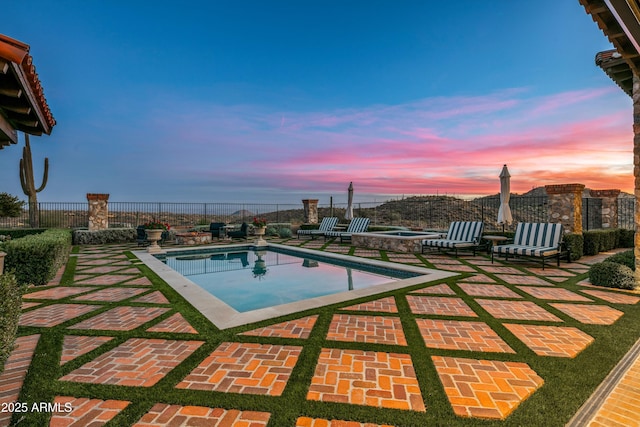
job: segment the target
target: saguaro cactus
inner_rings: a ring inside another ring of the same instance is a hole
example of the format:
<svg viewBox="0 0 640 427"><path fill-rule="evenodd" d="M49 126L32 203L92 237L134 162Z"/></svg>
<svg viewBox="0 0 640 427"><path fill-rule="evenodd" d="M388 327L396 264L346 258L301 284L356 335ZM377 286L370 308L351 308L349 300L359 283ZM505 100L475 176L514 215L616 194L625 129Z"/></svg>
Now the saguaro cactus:
<svg viewBox="0 0 640 427"><path fill-rule="evenodd" d="M37 199L37 193L41 191L45 188L48 178L48 158L45 158L44 163L44 174L42 183L39 188L35 189L31 151L29 139L29 135L25 133L25 146L23 149L23 156L20 162L20 181L24 194L28 196L29 212L29 221L32 228L39 228L39 219Z"/></svg>

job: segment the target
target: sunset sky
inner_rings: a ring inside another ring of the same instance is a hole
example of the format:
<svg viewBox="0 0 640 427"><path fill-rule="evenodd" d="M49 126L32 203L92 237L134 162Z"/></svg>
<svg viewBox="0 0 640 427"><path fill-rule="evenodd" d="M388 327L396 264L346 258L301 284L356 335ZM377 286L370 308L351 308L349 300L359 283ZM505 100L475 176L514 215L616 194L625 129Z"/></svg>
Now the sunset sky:
<svg viewBox="0 0 640 427"><path fill-rule="evenodd" d="M29 44L48 103L57 122L51 135L31 139L37 182L39 186L45 155L50 161L49 184L38 196L40 201L84 201L86 193L109 193L111 201L236 202L298 202L302 198L345 200L348 183L353 180L357 202L420 194L481 195L498 193L501 165L509 164L512 192L522 193L545 184L580 183L593 188L633 191L632 101L593 63L596 52L613 48L577 0L411 1L341 0L303 1L196 1L70 0L50 1L26 0L4 3L1 33ZM0 190L23 197L17 173L22 143L0 150Z"/></svg>

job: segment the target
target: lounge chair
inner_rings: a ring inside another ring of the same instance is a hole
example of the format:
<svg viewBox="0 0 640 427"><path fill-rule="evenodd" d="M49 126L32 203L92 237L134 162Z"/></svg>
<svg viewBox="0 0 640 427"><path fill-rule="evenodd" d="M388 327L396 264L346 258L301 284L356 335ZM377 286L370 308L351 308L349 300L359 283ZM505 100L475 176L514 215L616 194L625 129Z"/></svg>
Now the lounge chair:
<svg viewBox="0 0 640 427"><path fill-rule="evenodd" d="M324 217L320 224L319 229L316 229L298 230L297 233L298 240L302 234L303 235L310 236L313 240L317 236L321 236L325 234L325 232L330 231L337 225L338 219L337 217Z"/></svg>
<svg viewBox="0 0 640 427"><path fill-rule="evenodd" d="M426 248L449 249L454 249L456 258L458 254L458 249L471 249L474 256L480 243L480 239L483 229L483 222L479 221L475 222L467 221L453 221L450 225L447 235L441 239L426 239L422 240L422 253L424 253Z"/></svg>
<svg viewBox="0 0 640 427"><path fill-rule="evenodd" d="M211 223L210 224L210 231L212 235L212 237L219 237L217 238L224 237L220 235L222 234L223 228L227 224L223 222L213 222Z"/></svg>
<svg viewBox="0 0 640 427"><path fill-rule="evenodd" d="M248 224L245 222L243 222L240 228L240 230L236 231L231 231L227 232L228 237L235 238L243 238L246 240L248 236Z"/></svg>
<svg viewBox="0 0 640 427"><path fill-rule="evenodd" d="M546 223L518 223L512 244L494 246L492 250L492 263L494 258L494 254L505 254L505 260L508 260L509 255L531 257L540 258L542 261L542 268L544 269L546 259L556 257L558 268L560 265L560 257L563 253L567 255L567 260L570 260L570 250L562 251L562 245L563 229L562 224Z"/></svg>
<svg viewBox="0 0 640 427"><path fill-rule="evenodd" d="M357 233L366 232L370 222L370 218L365 218L357 217L352 219L346 231L328 231L324 233L325 240L330 237L339 237L342 244L345 240L350 241L353 233Z"/></svg>

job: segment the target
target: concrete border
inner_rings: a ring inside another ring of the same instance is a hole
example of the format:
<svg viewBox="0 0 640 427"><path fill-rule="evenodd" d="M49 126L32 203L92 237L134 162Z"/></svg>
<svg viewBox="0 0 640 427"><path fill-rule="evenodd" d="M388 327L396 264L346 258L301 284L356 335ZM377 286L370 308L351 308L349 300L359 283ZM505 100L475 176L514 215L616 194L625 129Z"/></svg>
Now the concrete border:
<svg viewBox="0 0 640 427"><path fill-rule="evenodd" d="M268 243L269 246L303 254L307 254L372 266L404 271L421 274L420 276L404 279L400 279L372 287L323 296L261 309L241 313L197 285L145 251L133 251L132 253L170 286L180 294L216 326L221 329L226 329L311 309L395 290L423 283L440 280L459 275L459 273L444 271L356 257L276 244ZM249 244L223 246L199 246L192 249L196 251L201 251L207 249L233 249L253 247ZM182 252L188 248L168 249L165 253Z"/></svg>

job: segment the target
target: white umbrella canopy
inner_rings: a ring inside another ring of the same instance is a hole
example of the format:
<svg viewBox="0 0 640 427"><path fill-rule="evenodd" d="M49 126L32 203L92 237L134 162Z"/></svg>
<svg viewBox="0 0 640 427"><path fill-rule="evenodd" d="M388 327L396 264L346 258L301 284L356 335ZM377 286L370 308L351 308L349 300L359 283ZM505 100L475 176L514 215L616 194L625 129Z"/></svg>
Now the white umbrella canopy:
<svg viewBox="0 0 640 427"><path fill-rule="evenodd" d="M510 195L510 175L506 164L505 163L499 176L500 180L500 205L497 220L498 224L511 224L513 221L511 210L509 205Z"/></svg>
<svg viewBox="0 0 640 427"><path fill-rule="evenodd" d="M351 181L350 184L348 188L348 203L345 215L345 219L349 220L353 219L353 184Z"/></svg>

